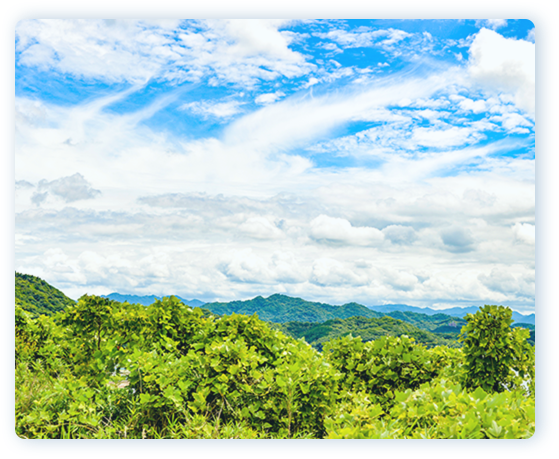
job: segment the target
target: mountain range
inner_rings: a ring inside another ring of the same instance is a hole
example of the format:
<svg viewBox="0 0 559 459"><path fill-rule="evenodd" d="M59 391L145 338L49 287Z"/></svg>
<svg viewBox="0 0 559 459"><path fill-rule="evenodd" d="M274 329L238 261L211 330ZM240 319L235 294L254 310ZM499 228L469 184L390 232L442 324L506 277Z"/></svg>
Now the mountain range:
<svg viewBox="0 0 559 459"><path fill-rule="evenodd" d="M276 323L297 322L324 322L334 319L345 319L357 316L368 318L377 318L388 316L413 324L420 324L424 329L442 331L441 327L453 328L464 325L462 319L468 314L477 312L478 308L474 306L461 308L457 307L438 310L427 307L423 308L401 304L392 304L373 306L366 306L353 302L338 306L306 300L281 294L274 294L266 298L259 296L249 300L239 301L205 303L196 299L189 300L176 296L180 301L192 307L203 307L215 315L223 315L235 313L251 315L256 313L262 320ZM35 314L52 314L75 302L57 289L38 277L15 272L16 303ZM161 297L154 295L143 295L122 294L114 292L103 297L116 301L140 304L148 306ZM535 326L535 314L526 315L513 311L512 318L516 325L525 324ZM425 316L433 316L432 320L425 320ZM427 322L435 325L426 326ZM454 324L452 318L458 319Z"/></svg>
<svg viewBox="0 0 559 459"><path fill-rule="evenodd" d="M145 306L151 305L156 299L160 300L164 297L160 297L153 295L145 295L143 296L127 294L121 294L116 292L108 295L99 295L102 297L106 298L123 303L123 302L127 302L131 304L141 304ZM173 295L178 299L185 304L192 307L199 307L205 304L205 303L199 300L195 299L190 300L184 299L176 295Z"/></svg>
<svg viewBox="0 0 559 459"><path fill-rule="evenodd" d="M202 307L204 315L257 314L260 319L269 322L271 326L295 338L302 338L320 351L324 342L349 334L361 337L364 341L373 340L385 335L398 336L405 334L414 337L416 341L430 347L438 345L458 346L458 335L465 324L464 315L478 311L477 307L438 309L416 307L403 304L394 304L368 307L354 302L338 306L317 302L313 302L280 294L274 294L266 298L260 296L244 301L218 302L205 303L197 299L189 300L176 296L182 302L192 307ZM75 302L60 291L38 277L16 273L15 292L16 306L20 306L35 316L42 314L50 315L62 310ZM163 298L152 295L124 295L117 292L102 296L114 301L150 306L157 299ZM514 328L518 326L530 329L530 336L528 340L531 344L535 344L535 314L525 315L513 311Z"/></svg>
<svg viewBox="0 0 559 459"><path fill-rule="evenodd" d="M442 309L434 309L427 307L423 308L401 304L386 304L388 305L374 306L369 306L369 309L377 312L386 313L390 313L396 311L407 311L430 315L440 314L444 314L456 317L464 318L468 314L475 314L479 308L475 306L467 307L457 307ZM535 314L526 315L513 311L512 316L513 321L517 323L525 323L535 325Z"/></svg>
<svg viewBox="0 0 559 459"><path fill-rule="evenodd" d="M250 315L256 313L262 320L281 323L290 321L313 322L321 322L336 318L346 318L354 316L373 318L388 315L396 318L395 312L411 312L420 314L433 315L442 314L459 318L463 318L468 314L474 314L479 308L475 306L440 309L434 309L427 307L419 307L402 304L391 304L372 306L365 306L354 302L336 306L324 303L307 301L302 299L280 294L274 294L266 298L259 296L249 300L239 301L205 303L197 299L187 300L175 295L179 300L191 307L203 307L215 314L220 315L233 313ZM151 295L140 296L136 295L126 295L118 293L113 293L101 296L120 302L138 303L147 306L153 303L154 299L161 299L162 297ZM513 322L535 325L535 314L524 315L513 310L512 316Z"/></svg>

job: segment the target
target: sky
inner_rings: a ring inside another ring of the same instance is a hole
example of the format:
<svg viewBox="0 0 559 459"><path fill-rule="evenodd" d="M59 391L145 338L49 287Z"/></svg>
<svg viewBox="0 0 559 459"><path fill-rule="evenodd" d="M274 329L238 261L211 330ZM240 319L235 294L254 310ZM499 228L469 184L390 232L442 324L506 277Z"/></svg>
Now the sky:
<svg viewBox="0 0 559 459"><path fill-rule="evenodd" d="M523 313L535 312L535 28L529 20L86 20L21 20L15 28L15 270L37 275L75 299L86 293L175 294L188 299L229 301L279 293L337 305L353 301L368 305L398 303L439 308L501 303Z"/></svg>

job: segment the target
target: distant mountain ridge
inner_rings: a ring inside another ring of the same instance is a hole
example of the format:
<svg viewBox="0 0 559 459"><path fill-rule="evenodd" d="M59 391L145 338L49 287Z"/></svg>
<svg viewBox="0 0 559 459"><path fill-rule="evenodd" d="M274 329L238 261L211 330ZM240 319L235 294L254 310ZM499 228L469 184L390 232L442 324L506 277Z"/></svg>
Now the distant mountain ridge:
<svg viewBox="0 0 559 459"><path fill-rule="evenodd" d="M192 307L203 307L216 315L243 314L251 315L256 313L262 320L279 323L296 321L303 322L324 322L335 318L344 319L355 316L371 318L377 318L388 315L410 323L414 323L412 314L405 317L401 316L406 313L424 314L429 316L444 315L462 319L468 314L474 314L479 308L474 306L468 307L457 307L442 309L423 308L404 304L392 304L373 306L367 306L353 302L339 306L325 303L308 301L301 298L293 297L281 294L273 294L266 298L260 296L247 300L238 300L227 302L213 302L205 303L197 299L187 300L175 295L179 300ZM120 302L138 303L147 306L153 303L155 299L163 298L153 295L127 295L114 292L108 295L101 296ZM526 315L513 311L512 318L515 323L524 323L535 325L535 314Z"/></svg>
<svg viewBox="0 0 559 459"><path fill-rule="evenodd" d="M407 311L430 315L443 314L456 317L463 318L468 314L474 314L478 311L479 307L472 306L470 307L456 307L444 309L433 309L428 307L423 308L401 304L386 304L388 305L368 306L368 308L374 311L382 313L389 313L397 311ZM535 325L535 315L534 313L526 315L513 311L512 316L513 321L519 323L526 323Z"/></svg>
<svg viewBox="0 0 559 459"><path fill-rule="evenodd" d="M218 315L228 315L233 313L251 315L256 313L261 320L279 323L295 321L306 322L324 322L328 320L338 318L343 319L355 316L374 318L382 317L384 314L377 312L357 303L350 303L339 306L335 306L323 303L309 301L280 294L275 294L265 298L258 296L252 300L239 301L206 303L203 307Z"/></svg>
<svg viewBox="0 0 559 459"><path fill-rule="evenodd" d="M127 302L131 304L141 304L145 306L151 305L156 299L160 300L164 297L160 297L153 295L146 295L142 296L136 295L130 295L122 294L114 292L108 295L101 295L101 297L123 303L123 302ZM192 307L199 307L205 304L205 303L199 300L195 299L190 300L184 299L176 295L172 295L174 296L185 304ZM170 295L164 295L167 296L172 296Z"/></svg>
<svg viewBox="0 0 559 459"><path fill-rule="evenodd" d="M468 314L477 312L478 307L452 308L437 310L430 308L422 308L401 304L391 304L368 307L354 302L338 306L325 303L307 301L303 299L280 294L274 294L266 298L260 296L244 301L218 302L206 303L196 299L187 300L177 296L175 298L192 307L201 307L204 315L257 314L261 320L273 323L273 327L293 337L303 339L320 351L324 343L332 339L351 334L361 337L365 341L373 340L386 335L398 336L406 334L415 338L418 342L430 347L438 345L457 346L459 332L466 323L464 317ZM15 303L35 316L43 314L51 315L76 303L60 291L38 277L15 272ZM147 306L162 298L155 295L128 295L115 292L101 297L120 302L125 302ZM529 343L535 346L535 314L525 315L513 311L514 328L519 326L530 329Z"/></svg>

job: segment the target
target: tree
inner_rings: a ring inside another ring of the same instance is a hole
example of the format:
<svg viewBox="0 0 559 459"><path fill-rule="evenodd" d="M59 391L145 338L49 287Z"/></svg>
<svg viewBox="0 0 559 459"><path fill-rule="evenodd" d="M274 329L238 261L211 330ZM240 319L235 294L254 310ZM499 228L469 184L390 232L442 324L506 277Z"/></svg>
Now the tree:
<svg viewBox="0 0 559 459"><path fill-rule="evenodd" d="M460 339L464 344L463 352L465 357L465 385L469 388L482 387L485 391L500 392L519 388L527 380L532 394L534 386L534 348L526 341L529 335L528 330L517 328L511 328L512 320L512 309L502 306L486 305L473 314L466 315L467 324L462 329Z"/></svg>

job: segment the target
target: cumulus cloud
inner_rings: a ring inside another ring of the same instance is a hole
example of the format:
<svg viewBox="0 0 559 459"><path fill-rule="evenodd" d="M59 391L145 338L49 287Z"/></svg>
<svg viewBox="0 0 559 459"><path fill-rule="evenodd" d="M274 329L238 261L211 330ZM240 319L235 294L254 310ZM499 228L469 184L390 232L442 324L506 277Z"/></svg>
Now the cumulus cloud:
<svg viewBox="0 0 559 459"><path fill-rule="evenodd" d="M535 245L535 225L527 223L518 223L518 222L513 225L512 230L516 240L523 243L531 245Z"/></svg>
<svg viewBox="0 0 559 459"><path fill-rule="evenodd" d="M264 257L254 252L251 248L239 250L234 250L223 256L221 261L218 266L219 270L232 282L265 284L284 283L290 284L303 282L306 277L304 271L300 266L295 256L291 252L276 251L269 257Z"/></svg>
<svg viewBox="0 0 559 459"><path fill-rule="evenodd" d="M469 49L469 72L472 78L490 91L505 92L512 94L515 102L518 107L533 116L535 111L535 44L528 41L506 38L494 31L484 28L476 35Z"/></svg>
<svg viewBox="0 0 559 459"><path fill-rule="evenodd" d="M276 239L284 237L283 232L272 222L266 217L249 217L247 220L240 225L239 230L253 238L262 239Z"/></svg>
<svg viewBox="0 0 559 459"><path fill-rule="evenodd" d="M503 128L511 132L516 132L527 133L530 131L526 129L521 129L524 127L533 127L533 123L525 117L517 113L503 113L505 114L493 116L489 119L492 121L500 122Z"/></svg>
<svg viewBox="0 0 559 459"><path fill-rule="evenodd" d="M417 235L415 231L412 227L399 225L390 225L385 227L382 231L386 239L390 240L393 244L402 245L408 245L412 243L418 239Z"/></svg>
<svg viewBox="0 0 559 459"><path fill-rule="evenodd" d="M310 277L310 282L322 286L331 286L350 285L354 286L367 284L368 280L366 276L357 274L356 272L337 260L329 258L321 258L314 261L312 268L312 273Z"/></svg>
<svg viewBox="0 0 559 459"><path fill-rule="evenodd" d="M330 217L326 215L320 215L311 221L310 226L310 234L313 239L320 242L335 244L363 245L364 246L377 244L383 241L384 237L383 233L376 228L368 227L355 227L347 220L342 218Z"/></svg>
<svg viewBox="0 0 559 459"><path fill-rule="evenodd" d="M474 240L469 230L458 227L453 227L442 230L440 233L443 242L448 251L456 253L465 253L474 250Z"/></svg>
<svg viewBox="0 0 559 459"><path fill-rule="evenodd" d="M46 200L48 195L55 196L61 198L64 202L69 203L81 200L94 199L102 193L98 190L94 189L88 181L79 172L74 175L57 179L52 181L42 180L37 184L37 190L33 195L32 200L35 204L39 205Z"/></svg>
<svg viewBox="0 0 559 459"><path fill-rule="evenodd" d="M481 274L477 277L483 285L492 291L507 295L512 294L519 297L532 297L535 293L535 278L533 273L515 273L511 270L500 268L493 268L489 274L490 275Z"/></svg>
<svg viewBox="0 0 559 459"><path fill-rule="evenodd" d="M256 96L255 102L259 104L265 104L272 103L278 100L284 96L286 95L281 91L278 91L273 93L268 93L262 94L257 97Z"/></svg>
<svg viewBox="0 0 559 459"><path fill-rule="evenodd" d="M402 291L409 292L414 290L419 283L418 278L414 275L410 273L392 269L383 269L383 280L389 285L398 291Z"/></svg>

